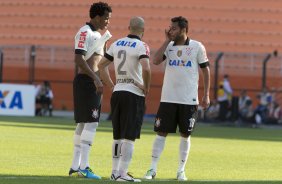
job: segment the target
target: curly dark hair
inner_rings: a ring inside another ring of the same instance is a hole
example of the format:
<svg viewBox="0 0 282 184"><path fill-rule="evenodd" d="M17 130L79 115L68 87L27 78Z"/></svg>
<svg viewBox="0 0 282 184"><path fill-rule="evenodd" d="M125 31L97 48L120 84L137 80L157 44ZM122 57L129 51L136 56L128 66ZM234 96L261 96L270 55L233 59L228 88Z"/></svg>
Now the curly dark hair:
<svg viewBox="0 0 282 184"><path fill-rule="evenodd" d="M91 19L97 16L97 15L99 16L103 16L107 10L107 12L112 12L112 10L110 6L106 3L102 2L96 2L98 3L93 3L90 8L89 15Z"/></svg>
<svg viewBox="0 0 282 184"><path fill-rule="evenodd" d="M188 32L188 21L185 17L179 16L177 17L175 17L171 19L171 22L177 22L179 27L182 28L180 29L186 28L186 32Z"/></svg>

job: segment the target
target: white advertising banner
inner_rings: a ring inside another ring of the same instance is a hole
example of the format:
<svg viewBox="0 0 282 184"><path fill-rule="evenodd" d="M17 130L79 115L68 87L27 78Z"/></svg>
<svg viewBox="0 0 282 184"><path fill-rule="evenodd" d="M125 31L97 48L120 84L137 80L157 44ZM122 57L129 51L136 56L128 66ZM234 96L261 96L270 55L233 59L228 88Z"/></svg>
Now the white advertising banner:
<svg viewBox="0 0 282 184"><path fill-rule="evenodd" d="M22 116L34 116L35 114L35 86L31 85L13 84L2 84L4 83L0 84L0 115Z"/></svg>

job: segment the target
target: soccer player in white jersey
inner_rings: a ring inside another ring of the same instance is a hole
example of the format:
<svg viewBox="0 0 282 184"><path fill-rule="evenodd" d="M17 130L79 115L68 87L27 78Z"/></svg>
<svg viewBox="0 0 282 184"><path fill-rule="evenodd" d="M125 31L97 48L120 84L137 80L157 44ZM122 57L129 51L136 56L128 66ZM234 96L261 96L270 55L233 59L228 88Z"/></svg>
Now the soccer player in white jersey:
<svg viewBox="0 0 282 184"><path fill-rule="evenodd" d="M81 27L75 37L75 63L78 68L78 73L75 77L73 83L74 109L74 117L77 124L74 136L74 149L72 165L69 171L69 176L80 175L86 178L101 179L101 177L95 174L89 166L89 158L90 148L94 139L100 116L101 102L101 95L103 90L103 86L98 75L96 73L98 69L97 65L104 55L104 44L101 45L100 41L101 35L98 31L107 29L111 15L111 7L106 3L101 2L97 3L93 3L90 9L89 15L91 20Z"/></svg>
<svg viewBox="0 0 282 184"><path fill-rule="evenodd" d="M165 61L165 71L160 104L155 121L154 130L157 134L152 149L152 160L150 169L146 172L145 177L147 179L153 179L156 175L158 162L161 154L164 148L166 137L169 133L176 133L177 125L179 128L180 135L179 156L179 164L177 174L177 179L181 181L187 180L185 173L185 168L191 144L190 141L190 136L196 121L198 100L198 81L199 79L198 68L201 68L203 74L204 84L204 95L202 99L202 104L203 108L208 108L210 101L209 97L210 81L210 73L208 60L204 46L199 42L188 37L188 22L186 18L180 16L171 19L171 25L169 29L165 31L166 39L162 46L155 53L153 62L157 65Z"/></svg>
<svg viewBox="0 0 282 184"><path fill-rule="evenodd" d="M111 180L119 181L140 182L140 180L133 177L127 171L132 157L135 139L140 138L140 133L143 119L144 109L145 97L148 92L151 78L151 73L149 61L149 57L150 53L149 48L145 43L141 41L144 31L144 20L140 17L131 17L129 28L130 34L126 37L119 39L112 44L101 61L98 66L100 71L101 78L106 85L113 89L111 100L113 135L114 140L112 146L112 169ZM107 67L112 61L114 64L116 80L115 86L108 73Z"/></svg>

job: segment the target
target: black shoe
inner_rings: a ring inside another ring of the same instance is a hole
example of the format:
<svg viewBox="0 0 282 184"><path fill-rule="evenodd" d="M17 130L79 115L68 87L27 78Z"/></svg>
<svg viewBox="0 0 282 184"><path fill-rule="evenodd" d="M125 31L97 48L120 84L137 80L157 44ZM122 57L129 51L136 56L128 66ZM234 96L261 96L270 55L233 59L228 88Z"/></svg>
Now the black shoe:
<svg viewBox="0 0 282 184"><path fill-rule="evenodd" d="M69 176L78 177L79 175L78 174L78 170L73 170L71 167L69 171Z"/></svg>

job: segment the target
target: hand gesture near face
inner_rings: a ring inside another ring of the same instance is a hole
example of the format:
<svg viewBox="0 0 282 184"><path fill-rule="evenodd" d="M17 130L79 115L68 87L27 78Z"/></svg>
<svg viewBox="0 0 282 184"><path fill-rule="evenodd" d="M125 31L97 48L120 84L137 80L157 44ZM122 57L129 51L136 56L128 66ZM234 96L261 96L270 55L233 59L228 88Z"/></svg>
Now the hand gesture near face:
<svg viewBox="0 0 282 184"><path fill-rule="evenodd" d="M172 39L170 33L171 28L170 27L167 29L165 29L165 33L166 41L169 41L169 43Z"/></svg>

